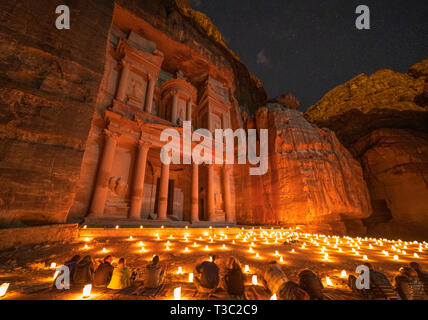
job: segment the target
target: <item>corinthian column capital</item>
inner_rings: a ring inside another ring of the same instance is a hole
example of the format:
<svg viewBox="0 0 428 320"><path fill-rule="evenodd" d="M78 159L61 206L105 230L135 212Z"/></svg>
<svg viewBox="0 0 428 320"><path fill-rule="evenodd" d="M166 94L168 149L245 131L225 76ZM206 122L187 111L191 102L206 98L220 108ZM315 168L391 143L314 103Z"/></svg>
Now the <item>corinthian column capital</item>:
<svg viewBox="0 0 428 320"><path fill-rule="evenodd" d="M146 140L140 139L138 141L138 149L140 150L144 149L148 149L152 146L152 142Z"/></svg>
<svg viewBox="0 0 428 320"><path fill-rule="evenodd" d="M120 134L116 132L112 131L111 130L106 128L106 129L103 130L104 135L108 138L113 140L114 142L118 142L117 141L120 136Z"/></svg>

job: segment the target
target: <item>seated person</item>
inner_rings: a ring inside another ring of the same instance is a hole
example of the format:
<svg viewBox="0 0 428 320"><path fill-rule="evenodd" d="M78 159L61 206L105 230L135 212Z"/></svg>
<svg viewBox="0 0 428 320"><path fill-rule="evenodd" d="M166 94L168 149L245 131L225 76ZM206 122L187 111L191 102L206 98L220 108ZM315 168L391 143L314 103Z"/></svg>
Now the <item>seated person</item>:
<svg viewBox="0 0 428 320"><path fill-rule="evenodd" d="M116 268L114 268L111 280L107 288L117 290L119 290L127 288L131 286L131 271L126 265L126 263L125 258L120 258L120 259Z"/></svg>
<svg viewBox="0 0 428 320"><path fill-rule="evenodd" d="M280 290L280 288L288 282L288 279L281 267L276 261L272 261L268 264L267 268L264 273L263 277L265 285L269 290L272 294L277 294Z"/></svg>
<svg viewBox="0 0 428 320"><path fill-rule="evenodd" d="M288 281L282 286L280 288L278 292L277 297L279 300L310 300L310 297L308 293L304 290L296 283L292 281Z"/></svg>
<svg viewBox="0 0 428 320"><path fill-rule="evenodd" d="M164 271L163 267L159 265L159 258L156 254L152 260L151 264L147 265L144 277L144 287L147 288L157 288L162 285L164 278Z"/></svg>
<svg viewBox="0 0 428 320"><path fill-rule="evenodd" d="M73 277L73 275L75 267L80 260L81 259L80 255L76 255L71 259L64 263L64 266L68 268L69 272L70 280L70 282ZM59 276L60 276L60 272L54 280L53 285L54 286L56 286L56 281ZM61 284L64 285L70 285L70 283L69 283L65 283L65 281L61 281Z"/></svg>
<svg viewBox="0 0 428 320"><path fill-rule="evenodd" d="M309 294L311 300L322 300L324 299L323 288L324 288L322 283L318 276L314 274L311 270L303 270L299 275L299 286L305 291Z"/></svg>
<svg viewBox="0 0 428 320"><path fill-rule="evenodd" d="M240 265L238 261L234 257L230 257L227 262L226 268L226 273L224 277L225 288L228 293L233 296L244 297L245 287L244 282L245 278Z"/></svg>
<svg viewBox="0 0 428 320"><path fill-rule="evenodd" d="M366 299L371 300L398 300L399 298L395 290L388 279L384 274L380 272L375 270L371 264L367 262L363 264L368 267L370 274L369 273L370 285L370 289L357 289L356 284L357 278L350 274L348 281L348 286L355 292L357 292L361 295Z"/></svg>
<svg viewBox="0 0 428 320"><path fill-rule="evenodd" d="M422 282L418 280L418 276L415 270L410 267L401 267L399 271L399 275L395 279L395 285L396 289L402 300L424 300L424 287Z"/></svg>
<svg viewBox="0 0 428 320"><path fill-rule="evenodd" d="M286 275L279 264L275 261L273 261L268 264L268 267L263 276L265 284L268 288L272 294L276 294L278 300L309 300L310 298L308 294L296 283L288 280Z"/></svg>
<svg viewBox="0 0 428 320"><path fill-rule="evenodd" d="M423 283L425 294L428 295L428 273L424 273L421 267L418 263L414 262L410 262L410 267L416 271L418 278L419 281Z"/></svg>
<svg viewBox="0 0 428 320"><path fill-rule="evenodd" d="M104 262L103 263L99 265L94 274L94 286L97 287L105 287L110 283L112 276L114 268L111 264L113 260L112 256L110 255L109 255L104 258Z"/></svg>
<svg viewBox="0 0 428 320"><path fill-rule="evenodd" d="M92 257L88 255L84 257L81 261L76 264L73 270L73 272L72 283L77 284L88 284L92 283L95 269L94 264Z"/></svg>
<svg viewBox="0 0 428 320"><path fill-rule="evenodd" d="M69 268L70 276L71 279L75 268L75 267L79 262L81 258L80 255L74 255L72 259L64 263L64 267L65 266Z"/></svg>
<svg viewBox="0 0 428 320"><path fill-rule="evenodd" d="M215 262L215 256L212 257L212 262L206 261L196 266L195 273L194 282L198 292L203 293L210 293L214 292L217 288L219 283L219 269Z"/></svg>

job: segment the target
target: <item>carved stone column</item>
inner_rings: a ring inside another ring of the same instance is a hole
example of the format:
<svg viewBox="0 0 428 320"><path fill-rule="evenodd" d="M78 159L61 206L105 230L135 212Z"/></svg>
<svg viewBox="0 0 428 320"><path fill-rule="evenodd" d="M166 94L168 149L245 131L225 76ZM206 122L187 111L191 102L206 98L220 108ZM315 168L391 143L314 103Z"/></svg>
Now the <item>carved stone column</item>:
<svg viewBox="0 0 428 320"><path fill-rule="evenodd" d="M192 106L193 104L191 100L189 100L187 104L187 121L192 121Z"/></svg>
<svg viewBox="0 0 428 320"><path fill-rule="evenodd" d="M111 131L107 129L104 130L105 138L105 142L102 156L98 171L96 183L94 193L92 199L89 215L92 217L100 217L103 215L107 196L109 179L111 175L111 171L112 167L118 138L118 134Z"/></svg>
<svg viewBox="0 0 428 320"><path fill-rule="evenodd" d="M119 83L116 99L122 102L125 102L126 96L126 89L128 88L129 76L130 71L129 64L124 60L122 60L121 63L122 68Z"/></svg>
<svg viewBox="0 0 428 320"><path fill-rule="evenodd" d="M191 205L191 222L198 222L199 220L199 165L193 162L192 167L192 184Z"/></svg>
<svg viewBox="0 0 428 320"><path fill-rule="evenodd" d="M169 175L169 173L170 165L168 165L162 164L162 165L159 190L158 209L158 217L157 215L158 220L166 220L167 218L168 193Z"/></svg>
<svg viewBox="0 0 428 320"><path fill-rule="evenodd" d="M171 122L174 124L176 124L177 120L178 106L178 92L175 90L171 92L173 96L172 108L171 117Z"/></svg>
<svg viewBox="0 0 428 320"><path fill-rule="evenodd" d="M226 222L234 223L235 222L235 215L232 206L231 184L232 165L227 165L226 163L223 167L223 174L224 196L225 208L226 218Z"/></svg>
<svg viewBox="0 0 428 320"><path fill-rule="evenodd" d="M145 110L147 113L151 113L152 111L152 106L153 102L154 92L156 81L156 80L154 76L149 74L148 79L149 80L148 83L146 96L145 101Z"/></svg>
<svg viewBox="0 0 428 320"><path fill-rule="evenodd" d="M138 150L135 165L135 170L132 191L129 218L132 219L141 219L141 211L143 195L145 176L146 167L147 159L147 155L150 148L151 143L139 140L138 145Z"/></svg>
<svg viewBox="0 0 428 320"><path fill-rule="evenodd" d="M215 219L215 205L214 184L214 174L215 174L213 165L208 165L208 174L207 199L208 205L207 203L208 209L208 221L214 221Z"/></svg>

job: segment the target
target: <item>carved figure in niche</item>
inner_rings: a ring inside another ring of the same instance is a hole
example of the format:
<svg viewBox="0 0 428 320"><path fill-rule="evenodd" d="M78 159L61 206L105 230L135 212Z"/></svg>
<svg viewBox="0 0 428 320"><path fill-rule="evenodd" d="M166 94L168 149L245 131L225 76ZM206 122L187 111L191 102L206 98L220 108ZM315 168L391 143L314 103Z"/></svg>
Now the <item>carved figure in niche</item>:
<svg viewBox="0 0 428 320"><path fill-rule="evenodd" d="M184 119L183 109L181 108L179 112L179 114L177 119L177 123L180 127L182 123L182 122Z"/></svg>
<svg viewBox="0 0 428 320"><path fill-rule="evenodd" d="M142 85L140 82L134 79L133 79L131 83L132 91L132 93L133 97L140 98L141 98L143 94Z"/></svg>
<svg viewBox="0 0 428 320"><path fill-rule="evenodd" d="M223 203L223 197L221 193L215 193L215 204L218 209L219 206L220 208Z"/></svg>
<svg viewBox="0 0 428 320"><path fill-rule="evenodd" d="M118 178L114 176L109 179L109 185L108 183L109 190L119 196L124 196L126 193L128 186L126 182L122 181L122 178L120 177Z"/></svg>

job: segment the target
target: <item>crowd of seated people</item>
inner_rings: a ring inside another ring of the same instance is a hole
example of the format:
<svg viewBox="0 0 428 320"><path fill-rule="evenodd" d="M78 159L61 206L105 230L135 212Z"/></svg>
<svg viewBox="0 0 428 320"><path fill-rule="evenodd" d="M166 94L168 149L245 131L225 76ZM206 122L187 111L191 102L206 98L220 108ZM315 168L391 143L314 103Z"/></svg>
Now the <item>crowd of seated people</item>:
<svg viewBox="0 0 428 320"><path fill-rule="evenodd" d="M365 265L369 271L370 289L358 289L356 285L357 277L351 274L348 279L348 286L359 298L371 300L425 300L428 296L428 274L423 272L420 265L414 262L400 268L394 286L382 272L375 270L372 264L366 262ZM78 254L63 265L69 267L71 284L92 284L97 287L119 290L133 286L137 273L132 271L126 264L125 258L120 258L117 264L113 264L113 256L107 255L96 269L96 264L90 255L86 256L82 259ZM219 289L226 291L232 298L245 299L245 276L242 270L239 260L234 257L230 257L221 264L216 264L216 256L212 256L210 261L204 261L196 265L194 272L194 283L197 293L211 296ZM300 272L298 276L298 283L290 281L278 263L272 261L266 265L263 276L263 281L266 288L271 294L275 294L278 300L321 300L326 299L323 284L315 273L307 269ZM159 257L154 255L152 261L145 267L142 287L152 289L159 288L165 283L166 275L165 269L161 266Z"/></svg>

